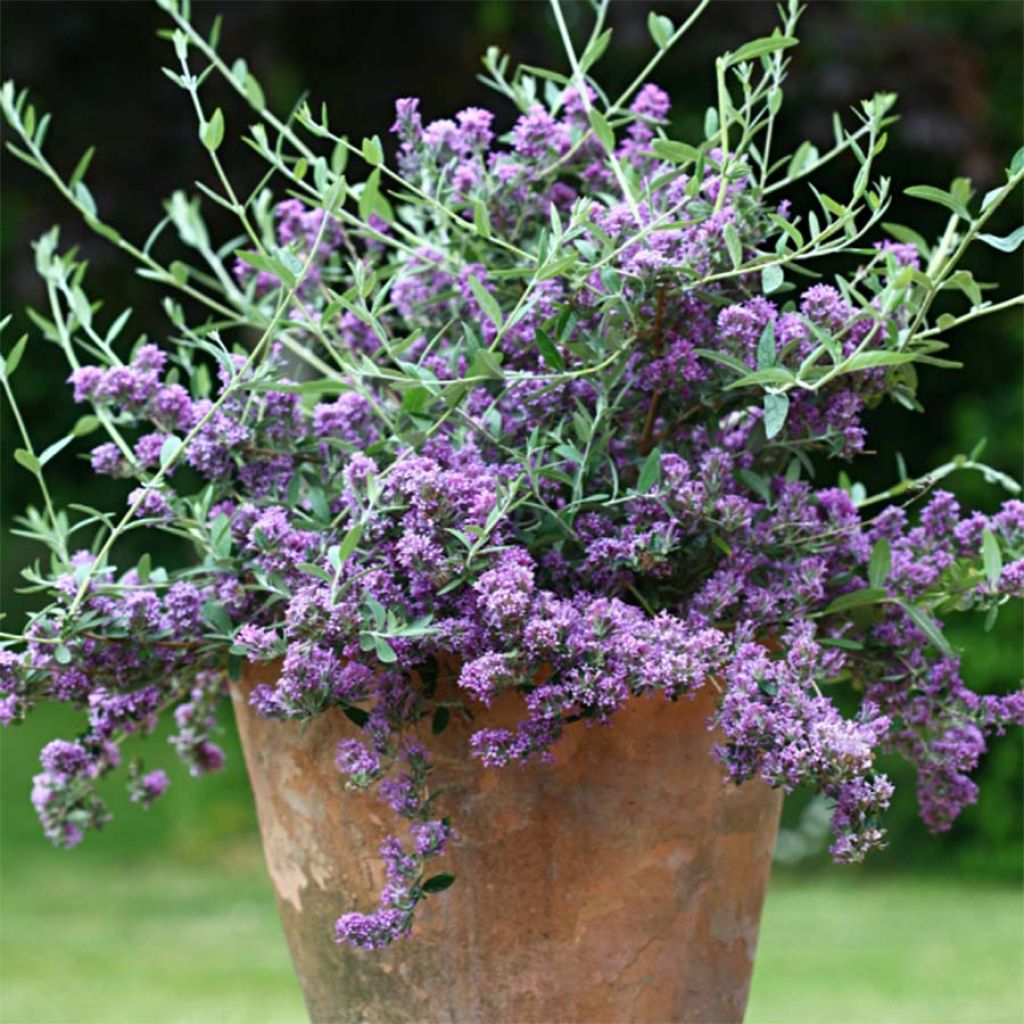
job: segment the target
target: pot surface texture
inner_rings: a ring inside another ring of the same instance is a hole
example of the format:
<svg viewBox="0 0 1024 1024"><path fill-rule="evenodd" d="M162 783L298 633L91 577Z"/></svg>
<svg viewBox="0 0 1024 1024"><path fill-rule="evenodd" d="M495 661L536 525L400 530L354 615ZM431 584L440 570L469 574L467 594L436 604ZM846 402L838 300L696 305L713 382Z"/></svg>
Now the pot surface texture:
<svg viewBox="0 0 1024 1024"><path fill-rule="evenodd" d="M442 735L423 737L432 757L431 790L443 788L438 814L450 816L459 838L447 855L429 863L428 873L447 871L457 876L453 887L420 903L412 935L381 951L358 951L333 943L334 921L345 911L372 911L385 876L378 849L387 833L403 836L405 824L372 792L348 791L334 762L338 741L359 734L342 712L333 710L305 723L262 720L246 703L253 685L274 680L277 665L248 665L232 694L260 823L266 857L290 949L311 1018L317 1024L470 1024L578 1024L659 1022L739 1023L745 1010L782 796L757 780L738 787L726 781L710 750L717 737L706 726L716 693L708 684L692 699L632 698L608 726L572 724L554 749L555 763L487 769L467 752L472 729L511 725L522 712L522 696L507 692L489 708L475 706L472 726L456 714Z"/></svg>

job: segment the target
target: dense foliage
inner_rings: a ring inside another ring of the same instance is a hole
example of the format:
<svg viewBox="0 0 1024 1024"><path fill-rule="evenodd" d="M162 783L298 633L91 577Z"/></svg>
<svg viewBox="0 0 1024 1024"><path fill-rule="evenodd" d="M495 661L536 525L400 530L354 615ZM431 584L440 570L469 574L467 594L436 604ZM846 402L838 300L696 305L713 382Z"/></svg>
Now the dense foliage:
<svg viewBox="0 0 1024 1024"><path fill-rule="evenodd" d="M626 699L680 699L707 685L719 689L717 753L731 778L818 789L833 802L834 857L854 861L882 843L891 783L874 768L877 751L897 750L917 768L922 817L942 830L977 793L969 777L991 734L1022 718L1023 695L979 696L965 686L940 621L949 610L997 610L1024 589L1024 504L1012 499L993 517L964 511L934 484L954 469L976 469L1015 492L1017 485L968 457L870 498L859 485L816 486L815 456L847 460L866 449L862 412L888 397L915 408L916 365L956 367L940 356L944 330L1021 301L988 302L960 260L975 239L1009 252L1024 235L992 236L985 225L1024 177L1024 151L1012 160L1005 185L978 200L966 180L911 193L949 209L948 227L936 244L883 220L889 182L873 176L894 98L866 100L824 156L808 144L778 159L770 144L799 10L784 9L782 29L716 61L718 97L698 144L667 139L668 96L645 79L686 29L652 14L653 61L617 99L607 96L589 73L608 43L603 6L579 56L554 5L572 74L517 68L494 49L484 59L488 82L520 110L511 132L496 138L492 112L474 107L424 125L416 99L396 104L397 170L376 136L354 146L307 106L281 122L242 60L229 68L176 4L166 3L179 68L167 72L191 97L222 190L207 195L237 216L243 235L214 248L195 201L177 193L151 239L137 248L101 219L84 181L87 158L65 182L42 153L46 122L9 83L2 94L4 117L21 138L17 153L56 182L92 228L135 257L166 291L171 338L123 345L127 315L102 328L75 253L60 253L56 231L35 246L51 307L35 324L68 358L75 401L91 404L74 436L104 429L109 439L91 450L95 472L136 481L125 514L51 504L42 468L72 437L37 455L26 432L17 460L40 480L45 507L29 511L23 530L50 547L50 566L25 573L50 601L0 656L1 715L15 722L40 700L70 701L88 711L85 733L45 747L33 797L49 837L68 846L108 818L94 783L118 766L120 740L173 712L176 749L198 775L224 760L210 735L216 707L243 660L283 659L279 682L254 690L251 703L267 717L305 718L339 706L354 724L336 759L354 788L373 787L411 826L382 849L390 879L376 911L341 916L338 939L376 947L408 932L416 903L452 880L425 870L454 836L430 790L429 736L466 708L514 690L523 712L516 730L477 729L468 752L493 766L545 756L571 722L607 723ZM204 108L200 90L208 73L221 73L260 117L247 139L268 163L268 177L247 197L238 196L219 158L225 118ZM187 570L116 565L114 546L128 531L158 528L190 540L197 558ZM845 202L802 186L828 158L849 153L858 167ZM132 797L146 805L166 789L166 776L129 765ZM161 263L154 254L170 226L200 261ZM970 305L961 315L930 315L941 290L961 291ZM848 269L825 284L813 268L828 256ZM266 185L272 175L286 180L291 197L275 203ZM5 360L4 389L21 359L21 342ZM346 177L350 153L367 167L357 184Z"/></svg>

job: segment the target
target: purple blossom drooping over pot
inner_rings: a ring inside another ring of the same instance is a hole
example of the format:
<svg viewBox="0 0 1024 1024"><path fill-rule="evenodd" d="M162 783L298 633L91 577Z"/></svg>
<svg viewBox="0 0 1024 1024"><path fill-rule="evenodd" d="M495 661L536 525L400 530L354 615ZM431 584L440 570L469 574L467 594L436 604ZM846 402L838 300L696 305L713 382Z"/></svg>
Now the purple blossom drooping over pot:
<svg viewBox="0 0 1024 1024"><path fill-rule="evenodd" d="M302 720L341 708L353 726L335 756L348 787L376 790L396 825L381 851L387 876L377 907L338 908L337 941L375 949L411 932L416 905L453 881L428 867L460 839L431 784L430 734L509 691L522 708L514 727L476 729L467 754L492 767L546 759L565 730L611 727L626 701L691 699L701 688L716 690L717 756L730 779L820 791L833 805L833 857L854 862L885 843L884 812L895 795L877 756L895 751L916 767L921 815L931 830L947 829L978 793L970 777L990 738L1024 717L1024 694L980 695L967 688L942 621L969 610L989 615L1024 592L1024 504L1012 497L993 516L963 509L938 483L956 471L974 471L1016 494L1018 485L970 455L873 496L837 467L868 451L864 412L889 398L915 410L916 372L941 372L944 331L1022 301L985 301L961 261L974 241L1009 252L1021 237L992 235L989 223L1024 177L1024 150L983 201L962 180L950 191L921 186L908 194L946 207L950 226L934 245L899 225L880 227L891 196L878 167L895 98L880 94L857 107L835 150L856 165L844 202L806 187L821 161L809 144L783 160L769 146L799 10L785 11L783 30L719 59L718 103L696 141L671 138L669 96L642 80L614 100L590 77L594 61L570 54L571 75L539 80L492 48L485 59L486 80L518 113L472 107L429 122L417 98L398 99L391 140L351 143L305 105L288 125L268 113L257 79L213 61L254 108L248 140L277 173L285 199L235 194L219 155L226 119L203 104L202 79L214 51L169 1L180 84L201 111L201 138L243 239L215 251L196 200L178 192L166 206L184 253L166 267L105 222L79 179L66 191L90 227L136 258L165 295L166 338L128 342L125 315L106 319L87 295L84 264L50 231L34 247L54 319L38 325L67 357L69 392L85 413L73 437L104 432L89 454L93 471L125 482L125 509L54 509L43 470L66 442L37 453L26 429L16 458L42 488L21 526L50 556L24 574L46 603L0 650L0 722L9 726L50 700L81 709L83 732L45 746L31 796L49 839L68 847L110 819L96 786L121 765L120 743L173 718L172 746L195 776L220 769L216 712L244 660L281 662L279 678L252 691L252 705L266 718ZM143 527L187 540L195 556L185 568L120 563L122 537ZM0 100L21 157L54 179L29 101L8 83ZM169 787L167 774L129 762L130 798L146 808ZM19 360L43 358L35 336L9 350L1 375L7 398ZM658 60L683 32L656 15L650 24ZM846 266L834 279L805 284L823 258ZM959 288L967 311L937 298Z"/></svg>

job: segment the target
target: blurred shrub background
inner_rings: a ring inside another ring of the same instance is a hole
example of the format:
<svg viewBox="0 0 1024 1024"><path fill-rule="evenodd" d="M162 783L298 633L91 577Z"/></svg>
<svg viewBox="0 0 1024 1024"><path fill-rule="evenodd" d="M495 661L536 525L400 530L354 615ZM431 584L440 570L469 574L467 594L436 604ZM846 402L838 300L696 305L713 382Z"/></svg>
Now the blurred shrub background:
<svg viewBox="0 0 1024 1024"><path fill-rule="evenodd" d="M804 16L780 121L779 154L809 138L825 151L831 143L831 115L878 91L896 91L901 121L892 128L880 170L892 176L896 197L906 186L970 176L980 193L998 184L1013 152L1021 145L1024 6L998 0L814 0ZM387 129L397 97L419 94L425 119L446 116L467 105L499 103L474 79L484 49L495 42L516 61L561 68L564 62L547 4L519 2L329 2L195 3L201 27L219 10L225 19L222 49L229 58L245 55L276 111L287 111L307 88L312 102L329 104L332 123L356 138ZM88 181L104 217L135 241L143 240L162 214L161 200L210 174L186 97L158 69L172 62L170 45L155 35L166 22L153 3L5 1L2 12L3 76L31 89L38 106L55 113L47 145L54 163L68 174L84 149L98 144ZM145 745L147 766L167 766L175 783L167 797L145 816L113 797L118 821L71 856L49 849L39 832L27 796L42 742L78 731L76 716L47 708L2 738L2 842L5 888L75 866L84 892L91 872L132 863L142 853L173 857L177 865L228 862L238 848L252 849L256 826L235 741L226 744L233 757L225 774L193 783L176 767L159 735ZM1017 478L1022 475L1022 320L1018 309L960 329L949 341L964 370L921 373L922 416L892 406L873 411L869 425L877 457L862 459L850 473L874 492L894 482L897 451L915 476L987 437L986 461ZM975 883L1020 881L1022 868L1022 743L1018 734L996 741L980 772L982 798L947 836L930 838L917 820L911 775L896 764L890 768L899 789L889 821L891 848L861 868L833 868L821 853L800 862L799 874L875 876L895 872L944 873ZM0 257L3 311L18 318L5 343L32 329L22 307L44 302L29 244L54 223L61 223L63 245L78 244L90 260L89 292L115 311L132 305L134 329L159 340L167 325L154 291L113 248L87 232L48 184L4 152ZM699 137L704 110L713 99L713 56L772 29L777 18L771 2L715 2L653 78L673 96L672 135ZM59 354L34 333L16 381L24 412L41 447L64 434L82 411L73 406ZM966 678L979 690L1006 691L1022 678L1021 613L1015 608L987 635L979 622L951 622L950 634L963 651ZM3 413L2 593L7 629L18 629L29 604L17 592L19 571L39 554L10 532L12 517L36 499L31 478L9 458L16 444L6 408ZM597 70L612 88L629 80L650 53L645 3L623 2L612 6L613 45ZM55 499L120 508L128 487L91 476L82 446L65 450L52 465ZM221 156L246 190L262 170L238 138L250 118L239 102L211 80L211 103L223 106L229 132ZM1003 298L1022 286L1021 252L1009 257L978 246L967 263L979 280L996 282ZM936 237L945 225L938 207L897 197L887 218ZM957 476L950 485L965 502L988 510L1004 496L975 476ZM824 175L824 190L840 197L849 189L849 164L838 163ZM693 5L660 1L655 8L680 23ZM1021 196L1011 212L992 230L1005 235L1021 221ZM234 230L207 201L203 210L223 239ZM589 16L586 4L568 3L565 10L581 31ZM805 802L790 799L786 819L795 825ZM824 465L819 482L830 485L841 466ZM505 128L515 113L502 110Z"/></svg>

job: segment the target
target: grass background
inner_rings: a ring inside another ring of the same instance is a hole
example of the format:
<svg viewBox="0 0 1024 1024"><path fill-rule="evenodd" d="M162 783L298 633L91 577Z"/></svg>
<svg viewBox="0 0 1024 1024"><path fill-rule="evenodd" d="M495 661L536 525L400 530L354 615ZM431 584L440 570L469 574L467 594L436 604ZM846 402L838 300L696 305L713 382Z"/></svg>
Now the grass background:
<svg viewBox="0 0 1024 1024"><path fill-rule="evenodd" d="M215 863L152 857L125 864L89 856L27 859L5 869L1 887L4 925L0 948L0 1022L12 1024L301 1024L306 1019L258 849L254 843L220 849ZM1017 1024L1024 1019L1024 905L1020 888L939 878L880 880L839 873L803 881L785 872L774 879L767 901L747 1023L763 1024Z"/></svg>

